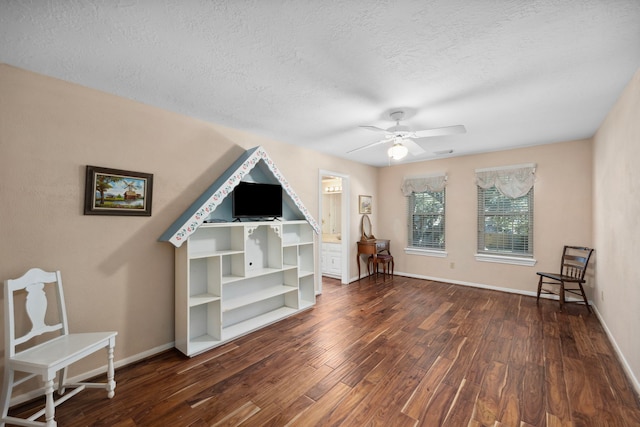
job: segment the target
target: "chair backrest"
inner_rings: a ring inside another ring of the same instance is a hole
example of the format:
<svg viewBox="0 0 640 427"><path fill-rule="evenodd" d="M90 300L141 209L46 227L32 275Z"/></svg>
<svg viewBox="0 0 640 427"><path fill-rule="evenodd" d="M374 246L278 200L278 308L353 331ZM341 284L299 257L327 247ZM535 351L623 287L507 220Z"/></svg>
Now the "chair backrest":
<svg viewBox="0 0 640 427"><path fill-rule="evenodd" d="M561 267L561 274L571 277L580 281L583 281L591 255L592 255L593 249L587 247L569 246L564 246Z"/></svg>
<svg viewBox="0 0 640 427"><path fill-rule="evenodd" d="M16 355L16 347L34 338L50 332L60 331L60 335L68 335L68 325L60 272L46 272L38 268L32 268L21 277L17 279L6 280L4 289L5 309L5 357L10 358ZM21 312L16 311L16 302L18 295L26 293L24 304L24 310L31 323L31 328L28 332L16 337L16 326L21 327L25 325L16 325L16 318L22 319ZM46 325L47 310L48 306L47 295L45 291L45 285L53 285L55 289L54 293L49 292L52 298L56 297L58 309L58 323L51 325Z"/></svg>

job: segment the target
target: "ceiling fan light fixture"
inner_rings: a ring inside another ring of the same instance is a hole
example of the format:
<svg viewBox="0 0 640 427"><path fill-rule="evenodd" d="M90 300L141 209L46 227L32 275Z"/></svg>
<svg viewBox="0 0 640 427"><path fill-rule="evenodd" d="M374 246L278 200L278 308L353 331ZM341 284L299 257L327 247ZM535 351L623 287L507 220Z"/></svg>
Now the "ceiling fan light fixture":
<svg viewBox="0 0 640 427"><path fill-rule="evenodd" d="M393 159L395 160L399 160L403 158L408 154L408 148L401 144L403 143L397 142L396 142L389 148L388 152L388 156Z"/></svg>

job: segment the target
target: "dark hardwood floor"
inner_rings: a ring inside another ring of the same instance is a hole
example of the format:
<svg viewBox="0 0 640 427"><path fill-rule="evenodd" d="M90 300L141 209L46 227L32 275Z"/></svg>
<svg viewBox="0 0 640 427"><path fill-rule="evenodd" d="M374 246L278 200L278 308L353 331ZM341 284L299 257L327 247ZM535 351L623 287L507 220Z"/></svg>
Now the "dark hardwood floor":
<svg viewBox="0 0 640 427"><path fill-rule="evenodd" d="M332 279L323 280L323 292L314 308L191 359L172 350L116 371L117 388L115 397L109 401L101 390L87 390L56 408L58 426L305 426L328 425L361 426L640 426L640 404L596 316L582 306L570 305L559 313L557 301L543 300L537 306L535 298L397 276L391 281L375 283L367 278L344 287ZM29 404L12 410L12 414L30 411Z"/></svg>

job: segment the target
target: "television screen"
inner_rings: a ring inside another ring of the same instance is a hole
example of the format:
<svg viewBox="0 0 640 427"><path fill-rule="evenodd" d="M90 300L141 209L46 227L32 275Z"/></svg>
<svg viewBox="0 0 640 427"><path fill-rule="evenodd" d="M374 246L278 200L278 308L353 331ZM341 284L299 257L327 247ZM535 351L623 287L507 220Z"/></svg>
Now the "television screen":
<svg viewBox="0 0 640 427"><path fill-rule="evenodd" d="M233 191L232 200L232 214L234 218L273 218L282 216L282 187L278 184L271 184L240 182Z"/></svg>

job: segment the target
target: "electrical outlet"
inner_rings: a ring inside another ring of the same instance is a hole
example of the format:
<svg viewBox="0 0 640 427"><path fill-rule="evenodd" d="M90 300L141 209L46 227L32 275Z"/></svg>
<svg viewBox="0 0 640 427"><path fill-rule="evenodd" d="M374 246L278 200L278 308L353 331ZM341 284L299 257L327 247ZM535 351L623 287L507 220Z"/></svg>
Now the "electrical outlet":
<svg viewBox="0 0 640 427"><path fill-rule="evenodd" d="M601 301L604 301L604 292L605 291L601 290Z"/></svg>
<svg viewBox="0 0 640 427"><path fill-rule="evenodd" d="M450 262L450 269L454 269L455 268L455 264L454 262Z"/></svg>

